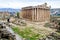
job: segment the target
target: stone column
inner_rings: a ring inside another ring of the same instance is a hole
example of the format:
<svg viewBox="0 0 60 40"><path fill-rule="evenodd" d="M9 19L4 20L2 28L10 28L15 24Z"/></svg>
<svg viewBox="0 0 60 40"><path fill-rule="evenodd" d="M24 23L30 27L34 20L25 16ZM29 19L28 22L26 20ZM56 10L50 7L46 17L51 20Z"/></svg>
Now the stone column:
<svg viewBox="0 0 60 40"><path fill-rule="evenodd" d="M37 7L36 9L36 22L37 20Z"/></svg>
<svg viewBox="0 0 60 40"><path fill-rule="evenodd" d="M41 15L42 11L40 7L39 12L39 21L41 21Z"/></svg>
<svg viewBox="0 0 60 40"><path fill-rule="evenodd" d="M44 16L45 14L44 18L46 21L46 8L44 11Z"/></svg>
<svg viewBox="0 0 60 40"><path fill-rule="evenodd" d="M35 14L34 12L35 16L34 15L35 18L35 22L36 20L36 7L35 10Z"/></svg>
<svg viewBox="0 0 60 40"><path fill-rule="evenodd" d="M43 14L42 18L43 18L42 20L44 21L44 16L45 16L44 13L44 8L42 12L43 12L42 16Z"/></svg>
<svg viewBox="0 0 60 40"><path fill-rule="evenodd" d="M38 10L37 12L37 7L36 10L36 22L37 20L37 16L38 18L37 14Z"/></svg>
<svg viewBox="0 0 60 40"><path fill-rule="evenodd" d="M50 21L50 9L46 10L48 11L48 21Z"/></svg>
<svg viewBox="0 0 60 40"><path fill-rule="evenodd" d="M38 8L37 9L37 21L40 19L38 18L39 16Z"/></svg>
<svg viewBox="0 0 60 40"><path fill-rule="evenodd" d="M34 21L34 9L32 9L32 21Z"/></svg>
<svg viewBox="0 0 60 40"><path fill-rule="evenodd" d="M46 9L43 9L43 22L45 20L44 18L45 14L44 16L45 13L44 10Z"/></svg>

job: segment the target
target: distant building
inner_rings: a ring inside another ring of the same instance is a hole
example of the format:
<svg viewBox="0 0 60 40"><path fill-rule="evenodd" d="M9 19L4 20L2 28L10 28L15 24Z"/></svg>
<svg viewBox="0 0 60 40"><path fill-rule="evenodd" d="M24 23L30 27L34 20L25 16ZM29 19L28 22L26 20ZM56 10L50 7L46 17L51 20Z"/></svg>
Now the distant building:
<svg viewBox="0 0 60 40"><path fill-rule="evenodd" d="M35 6L23 7L22 10L22 15L21 13L22 17L22 18L31 20L32 21L39 21L37 22L41 21L39 22L49 21L50 19L50 7L47 6L47 3L41 5Z"/></svg>

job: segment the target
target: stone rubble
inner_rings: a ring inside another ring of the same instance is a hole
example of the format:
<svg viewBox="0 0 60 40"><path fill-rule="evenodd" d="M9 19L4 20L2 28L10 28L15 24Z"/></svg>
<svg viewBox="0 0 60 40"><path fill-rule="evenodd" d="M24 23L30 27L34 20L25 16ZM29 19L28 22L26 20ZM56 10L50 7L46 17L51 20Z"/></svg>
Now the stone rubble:
<svg viewBox="0 0 60 40"><path fill-rule="evenodd" d="M6 28L7 27L2 24L4 23L1 23L0 26L0 40L15 40L15 35L14 35L7 30Z"/></svg>

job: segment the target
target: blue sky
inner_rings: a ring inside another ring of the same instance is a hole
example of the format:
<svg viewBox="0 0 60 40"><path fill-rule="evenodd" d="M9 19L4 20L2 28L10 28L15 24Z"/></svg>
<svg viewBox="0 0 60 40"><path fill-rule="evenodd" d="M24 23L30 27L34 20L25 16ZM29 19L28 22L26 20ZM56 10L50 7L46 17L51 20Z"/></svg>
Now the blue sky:
<svg viewBox="0 0 60 40"><path fill-rule="evenodd" d="M60 8L60 0L0 0L0 8L14 8L18 9L19 7L19 9L23 7L30 6L40 5L46 2L47 4L48 2L49 7L51 4L51 8Z"/></svg>

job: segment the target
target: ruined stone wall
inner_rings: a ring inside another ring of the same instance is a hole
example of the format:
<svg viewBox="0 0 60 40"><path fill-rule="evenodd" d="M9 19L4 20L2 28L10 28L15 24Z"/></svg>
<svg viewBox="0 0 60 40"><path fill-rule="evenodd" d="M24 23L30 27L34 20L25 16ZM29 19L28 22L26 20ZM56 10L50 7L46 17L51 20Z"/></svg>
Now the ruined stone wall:
<svg viewBox="0 0 60 40"><path fill-rule="evenodd" d="M49 21L50 17L50 13L49 9L38 9L38 21Z"/></svg>
<svg viewBox="0 0 60 40"><path fill-rule="evenodd" d="M22 17L26 19L32 20L32 10L30 9L26 10L23 10L22 13Z"/></svg>

